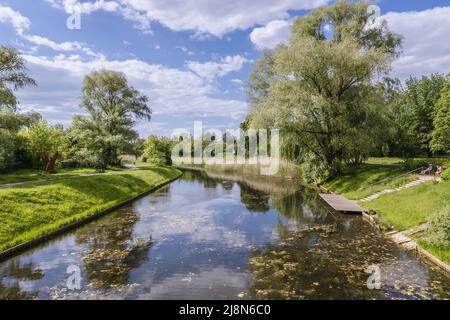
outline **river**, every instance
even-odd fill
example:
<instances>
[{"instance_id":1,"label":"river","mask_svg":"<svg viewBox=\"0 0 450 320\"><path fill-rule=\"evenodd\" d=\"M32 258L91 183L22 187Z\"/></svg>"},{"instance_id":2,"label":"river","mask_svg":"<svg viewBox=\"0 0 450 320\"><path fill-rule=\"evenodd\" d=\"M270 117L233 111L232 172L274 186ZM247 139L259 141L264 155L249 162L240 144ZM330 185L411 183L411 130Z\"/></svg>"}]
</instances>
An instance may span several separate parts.
<instances>
[{"instance_id":1,"label":"river","mask_svg":"<svg viewBox=\"0 0 450 320\"><path fill-rule=\"evenodd\" d=\"M450 299L450 279L401 248L387 240L359 216L345 216L327 211L317 198L316 194L292 183L265 178L255 182L234 181L223 177L212 177L200 172L187 171L182 178L98 220L92 222L0 264L0 299Z\"/></svg>"}]
</instances>

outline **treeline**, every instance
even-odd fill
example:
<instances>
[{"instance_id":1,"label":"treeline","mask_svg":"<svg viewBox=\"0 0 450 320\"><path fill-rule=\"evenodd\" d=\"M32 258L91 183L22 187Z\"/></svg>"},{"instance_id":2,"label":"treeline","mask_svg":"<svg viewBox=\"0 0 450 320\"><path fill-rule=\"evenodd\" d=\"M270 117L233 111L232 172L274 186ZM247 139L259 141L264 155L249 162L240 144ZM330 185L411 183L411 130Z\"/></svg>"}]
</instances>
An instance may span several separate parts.
<instances>
[{"instance_id":1,"label":"treeline","mask_svg":"<svg viewBox=\"0 0 450 320\"><path fill-rule=\"evenodd\" d=\"M35 81L26 74L25 62L14 49L0 46L0 170L10 170L20 168L40 168L46 172L52 172L58 163L63 162L69 166L95 167L101 170L109 166L115 166L120 164L120 155L125 154L132 154L140 157L144 151L144 143L133 128L138 119L151 120L151 110L148 103L148 98L129 85L124 74L117 72L105 70L94 72L86 76L83 82L80 107L85 111L85 115L77 115L73 117L71 126L66 129L59 125L53 125L49 123L36 113L22 114L17 107L18 103L15 94L16 90L27 85L36 85Z\"/></svg>"},{"instance_id":2,"label":"treeline","mask_svg":"<svg viewBox=\"0 0 450 320\"><path fill-rule=\"evenodd\" d=\"M362 163L368 156L394 156L405 157L442 155L450 152L450 127L449 96L450 76L436 75L419 79L412 77L404 83L387 77L391 64L401 53L401 36L392 33L385 22L371 23L367 3L353 3L349 1L338 1L333 5L318 9L303 17L299 17L293 24L291 38L288 44L279 46L273 50L265 50L255 64L247 85L248 102L251 110L241 127L248 128L279 128L282 136L282 157L296 161L301 165L303 176L311 180L329 179L341 174L345 166Z\"/></svg>"}]
</instances>

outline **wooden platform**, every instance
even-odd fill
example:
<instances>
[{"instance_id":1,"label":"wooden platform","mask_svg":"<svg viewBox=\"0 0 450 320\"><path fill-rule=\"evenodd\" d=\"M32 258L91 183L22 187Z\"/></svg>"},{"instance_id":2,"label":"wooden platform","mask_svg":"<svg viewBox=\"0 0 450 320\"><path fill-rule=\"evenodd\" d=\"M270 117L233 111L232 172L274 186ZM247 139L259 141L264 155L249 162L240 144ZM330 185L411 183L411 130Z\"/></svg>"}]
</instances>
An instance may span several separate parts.
<instances>
[{"instance_id":1,"label":"wooden platform","mask_svg":"<svg viewBox=\"0 0 450 320\"><path fill-rule=\"evenodd\" d=\"M346 198L340 195L330 194L319 194L322 200L326 202L329 206L335 210L335 211L343 213L358 213L360 214L366 211L366 210L361 207L354 201L349 200Z\"/></svg>"}]
</instances>

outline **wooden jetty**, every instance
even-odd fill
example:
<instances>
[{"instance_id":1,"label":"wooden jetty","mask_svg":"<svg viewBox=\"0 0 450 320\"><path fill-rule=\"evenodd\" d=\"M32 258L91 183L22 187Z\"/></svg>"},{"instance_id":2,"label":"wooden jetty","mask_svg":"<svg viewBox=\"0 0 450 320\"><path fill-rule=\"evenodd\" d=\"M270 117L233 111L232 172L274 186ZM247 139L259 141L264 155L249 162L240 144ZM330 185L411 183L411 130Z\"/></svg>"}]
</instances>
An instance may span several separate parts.
<instances>
[{"instance_id":1,"label":"wooden jetty","mask_svg":"<svg viewBox=\"0 0 450 320\"><path fill-rule=\"evenodd\" d=\"M357 214L361 214L366 211L366 210L361 207L354 201L349 200L346 198L340 195L334 194L325 194L321 193L320 195L319 193L320 198L326 203L333 209L338 212L345 213Z\"/></svg>"}]
</instances>

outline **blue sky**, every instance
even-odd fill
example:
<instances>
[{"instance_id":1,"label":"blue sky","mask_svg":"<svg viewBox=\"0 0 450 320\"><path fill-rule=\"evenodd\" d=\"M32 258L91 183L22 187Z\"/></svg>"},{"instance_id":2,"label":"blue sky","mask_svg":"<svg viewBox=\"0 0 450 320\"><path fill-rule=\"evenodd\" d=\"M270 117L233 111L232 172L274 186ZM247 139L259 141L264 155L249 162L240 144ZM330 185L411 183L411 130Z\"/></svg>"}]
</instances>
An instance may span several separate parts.
<instances>
[{"instance_id":1,"label":"blue sky","mask_svg":"<svg viewBox=\"0 0 450 320\"><path fill-rule=\"evenodd\" d=\"M78 107L82 79L87 73L103 68L121 71L127 75L131 84L149 96L154 114L151 123L140 123L137 128L143 137L150 134L169 135L174 128L192 128L195 120L203 121L205 128L236 129L247 111L243 87L253 62L260 56L261 49L274 47L278 43L288 41L292 20L319 6L329 4L331 0L94 0L87 1L65 0L0 0L0 43L18 48L28 63L29 73L38 81L38 87L22 89L18 94L22 110L36 110L52 122L68 126L73 115L84 111ZM416 76L450 72L450 1L400 0L375 1L391 29L404 37L404 53L393 65L392 75L404 79L411 75ZM66 20L74 11L80 12L81 30L67 29Z\"/></svg>"}]
</instances>

